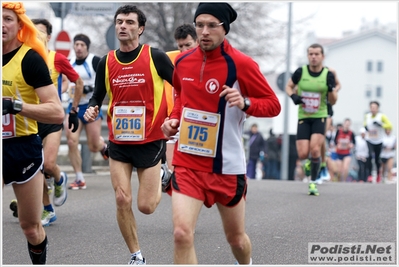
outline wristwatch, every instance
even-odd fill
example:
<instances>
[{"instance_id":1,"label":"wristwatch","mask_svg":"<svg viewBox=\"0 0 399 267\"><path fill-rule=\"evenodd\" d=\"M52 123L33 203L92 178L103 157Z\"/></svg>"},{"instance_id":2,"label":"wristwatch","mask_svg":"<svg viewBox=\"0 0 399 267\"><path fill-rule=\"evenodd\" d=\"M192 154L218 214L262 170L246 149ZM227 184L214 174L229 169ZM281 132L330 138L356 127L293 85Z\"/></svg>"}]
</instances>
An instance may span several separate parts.
<instances>
[{"instance_id":1,"label":"wristwatch","mask_svg":"<svg viewBox=\"0 0 399 267\"><path fill-rule=\"evenodd\" d=\"M244 108L243 106L242 111L244 111L244 112L250 107L251 103L249 99L250 98L244 97Z\"/></svg>"},{"instance_id":2,"label":"wristwatch","mask_svg":"<svg viewBox=\"0 0 399 267\"><path fill-rule=\"evenodd\" d=\"M22 107L23 103L21 100L15 99L13 102L13 108L17 113L22 111Z\"/></svg>"}]
</instances>

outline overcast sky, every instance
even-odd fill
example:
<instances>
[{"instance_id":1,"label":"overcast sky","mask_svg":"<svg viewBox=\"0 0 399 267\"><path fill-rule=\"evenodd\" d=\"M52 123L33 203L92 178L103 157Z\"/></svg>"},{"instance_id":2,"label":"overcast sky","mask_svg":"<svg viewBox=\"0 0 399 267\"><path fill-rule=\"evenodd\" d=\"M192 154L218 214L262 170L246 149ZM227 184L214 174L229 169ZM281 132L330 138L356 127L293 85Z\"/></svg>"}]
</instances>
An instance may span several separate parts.
<instances>
[{"instance_id":1,"label":"overcast sky","mask_svg":"<svg viewBox=\"0 0 399 267\"><path fill-rule=\"evenodd\" d=\"M333 37L337 38L342 36L342 31L354 31L358 30L362 23L362 19L364 19L368 22L373 22L377 19L380 24L393 23L398 24L398 2L389 1L344 1L326 2L322 1L312 2L294 1L292 4L292 21L295 21L313 14L315 14L310 27L315 31L317 37ZM288 1L286 7L287 8L281 8L274 13L273 17L280 18L288 18Z\"/></svg>"},{"instance_id":2,"label":"overcast sky","mask_svg":"<svg viewBox=\"0 0 399 267\"><path fill-rule=\"evenodd\" d=\"M292 1L292 21L296 21L314 14L310 27L315 31L317 37L332 37L337 38L341 37L343 31L354 31L358 30L362 23L362 18L370 23L378 20L380 24L393 23L398 24L398 3L393 1L314 1ZM288 1L286 5L282 4L282 7L273 12L273 17L279 20L288 21ZM23 1L27 8L38 5L37 3ZM95 1L98 2L109 2L107 1Z\"/></svg>"}]
</instances>

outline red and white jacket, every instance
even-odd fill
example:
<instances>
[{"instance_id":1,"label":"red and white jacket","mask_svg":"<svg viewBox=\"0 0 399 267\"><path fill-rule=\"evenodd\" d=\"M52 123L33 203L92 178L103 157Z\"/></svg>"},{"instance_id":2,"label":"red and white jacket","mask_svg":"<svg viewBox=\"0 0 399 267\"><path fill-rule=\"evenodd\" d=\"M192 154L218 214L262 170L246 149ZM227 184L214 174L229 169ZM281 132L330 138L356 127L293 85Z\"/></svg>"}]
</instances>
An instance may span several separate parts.
<instances>
[{"instance_id":1,"label":"red and white jacket","mask_svg":"<svg viewBox=\"0 0 399 267\"><path fill-rule=\"evenodd\" d=\"M173 83L175 91L175 103L170 118L180 120L180 125L182 125L181 119L183 108L187 108L211 113L220 116L220 126L217 136L206 136L214 139L216 149L214 157L210 157L181 152L179 148L179 143L182 139L182 132L180 128L180 138L175 147L173 165L182 166L196 170L224 174L246 174L246 164L242 135L244 122L247 115L258 117L274 117L280 113L281 107L278 99L260 70L258 65L253 59L234 48L225 39L219 47L211 51L203 51L198 47L178 55L175 62L175 69L173 79ZM245 113L236 106L230 107L224 97L219 97L224 85L238 89L244 97L248 97L252 103Z\"/></svg>"}]
</instances>

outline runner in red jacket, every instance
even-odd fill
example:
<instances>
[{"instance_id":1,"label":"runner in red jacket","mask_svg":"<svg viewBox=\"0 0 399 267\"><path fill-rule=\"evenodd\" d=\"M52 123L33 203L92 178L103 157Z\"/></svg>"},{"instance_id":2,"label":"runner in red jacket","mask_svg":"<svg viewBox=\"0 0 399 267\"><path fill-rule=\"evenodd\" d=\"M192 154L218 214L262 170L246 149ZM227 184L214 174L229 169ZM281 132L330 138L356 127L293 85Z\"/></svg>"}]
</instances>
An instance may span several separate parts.
<instances>
[{"instance_id":1,"label":"runner in red jacket","mask_svg":"<svg viewBox=\"0 0 399 267\"><path fill-rule=\"evenodd\" d=\"M174 264L198 264L194 244L194 233L196 222L202 206L211 207L216 202L223 224L226 237L238 264L252 264L251 243L245 231L245 198L247 190L246 165L243 143L243 126L247 115L259 117L273 117L279 115L281 108L279 101L255 62L249 57L231 46L225 37L238 14L228 3L200 3L195 14L194 23L200 46L182 53L176 59L173 80L176 96L173 111L161 127L166 137L174 136L179 130L179 138L175 147L173 162L175 169L168 192L172 197L172 205L174 232Z\"/></svg>"}]
</instances>

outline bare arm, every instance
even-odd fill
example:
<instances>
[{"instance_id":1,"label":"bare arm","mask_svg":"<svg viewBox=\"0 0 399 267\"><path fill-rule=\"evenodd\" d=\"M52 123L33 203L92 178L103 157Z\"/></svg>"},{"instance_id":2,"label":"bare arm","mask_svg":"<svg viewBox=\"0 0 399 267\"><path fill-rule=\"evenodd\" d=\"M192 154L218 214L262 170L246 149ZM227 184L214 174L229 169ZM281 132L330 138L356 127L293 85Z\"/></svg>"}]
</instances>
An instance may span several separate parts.
<instances>
[{"instance_id":1,"label":"bare arm","mask_svg":"<svg viewBox=\"0 0 399 267\"><path fill-rule=\"evenodd\" d=\"M56 89L54 84L45 86L34 89L40 100L40 104L23 103L21 112L19 114L23 116L28 117L43 123L54 124L61 124L64 119L64 111Z\"/></svg>"},{"instance_id":2,"label":"bare arm","mask_svg":"<svg viewBox=\"0 0 399 267\"><path fill-rule=\"evenodd\" d=\"M334 76L335 83L335 87L333 88L333 92L329 92L328 95L328 101L331 105L335 105L338 99L338 92L341 88L341 84L337 76L335 69L329 68L328 69Z\"/></svg>"},{"instance_id":3,"label":"bare arm","mask_svg":"<svg viewBox=\"0 0 399 267\"><path fill-rule=\"evenodd\" d=\"M335 69L329 68L328 67L329 71L330 71L334 74L335 82L336 82L335 89L337 92L341 89L341 84L337 76Z\"/></svg>"},{"instance_id":4,"label":"bare arm","mask_svg":"<svg viewBox=\"0 0 399 267\"><path fill-rule=\"evenodd\" d=\"M83 89L84 83L81 77L79 77L75 82L75 86L74 97L72 105L74 107L78 107L81 97L83 93Z\"/></svg>"},{"instance_id":5,"label":"bare arm","mask_svg":"<svg viewBox=\"0 0 399 267\"><path fill-rule=\"evenodd\" d=\"M285 90L288 95L289 96L290 96L295 93L296 93L297 89L296 91L296 84L294 84L291 78L290 78L287 83L286 88L285 86Z\"/></svg>"},{"instance_id":6,"label":"bare arm","mask_svg":"<svg viewBox=\"0 0 399 267\"><path fill-rule=\"evenodd\" d=\"M287 94L292 100L295 105L304 104L302 97L297 94L298 87L297 86L293 81L292 78L290 78L285 88Z\"/></svg>"},{"instance_id":7,"label":"bare arm","mask_svg":"<svg viewBox=\"0 0 399 267\"><path fill-rule=\"evenodd\" d=\"M331 92L328 92L328 102L332 105L333 105L337 102L338 94L337 89L335 89Z\"/></svg>"},{"instance_id":8,"label":"bare arm","mask_svg":"<svg viewBox=\"0 0 399 267\"><path fill-rule=\"evenodd\" d=\"M68 89L69 85L69 81L67 77L65 76L67 75L62 74L62 88L61 86L62 93L65 93Z\"/></svg>"}]
</instances>

